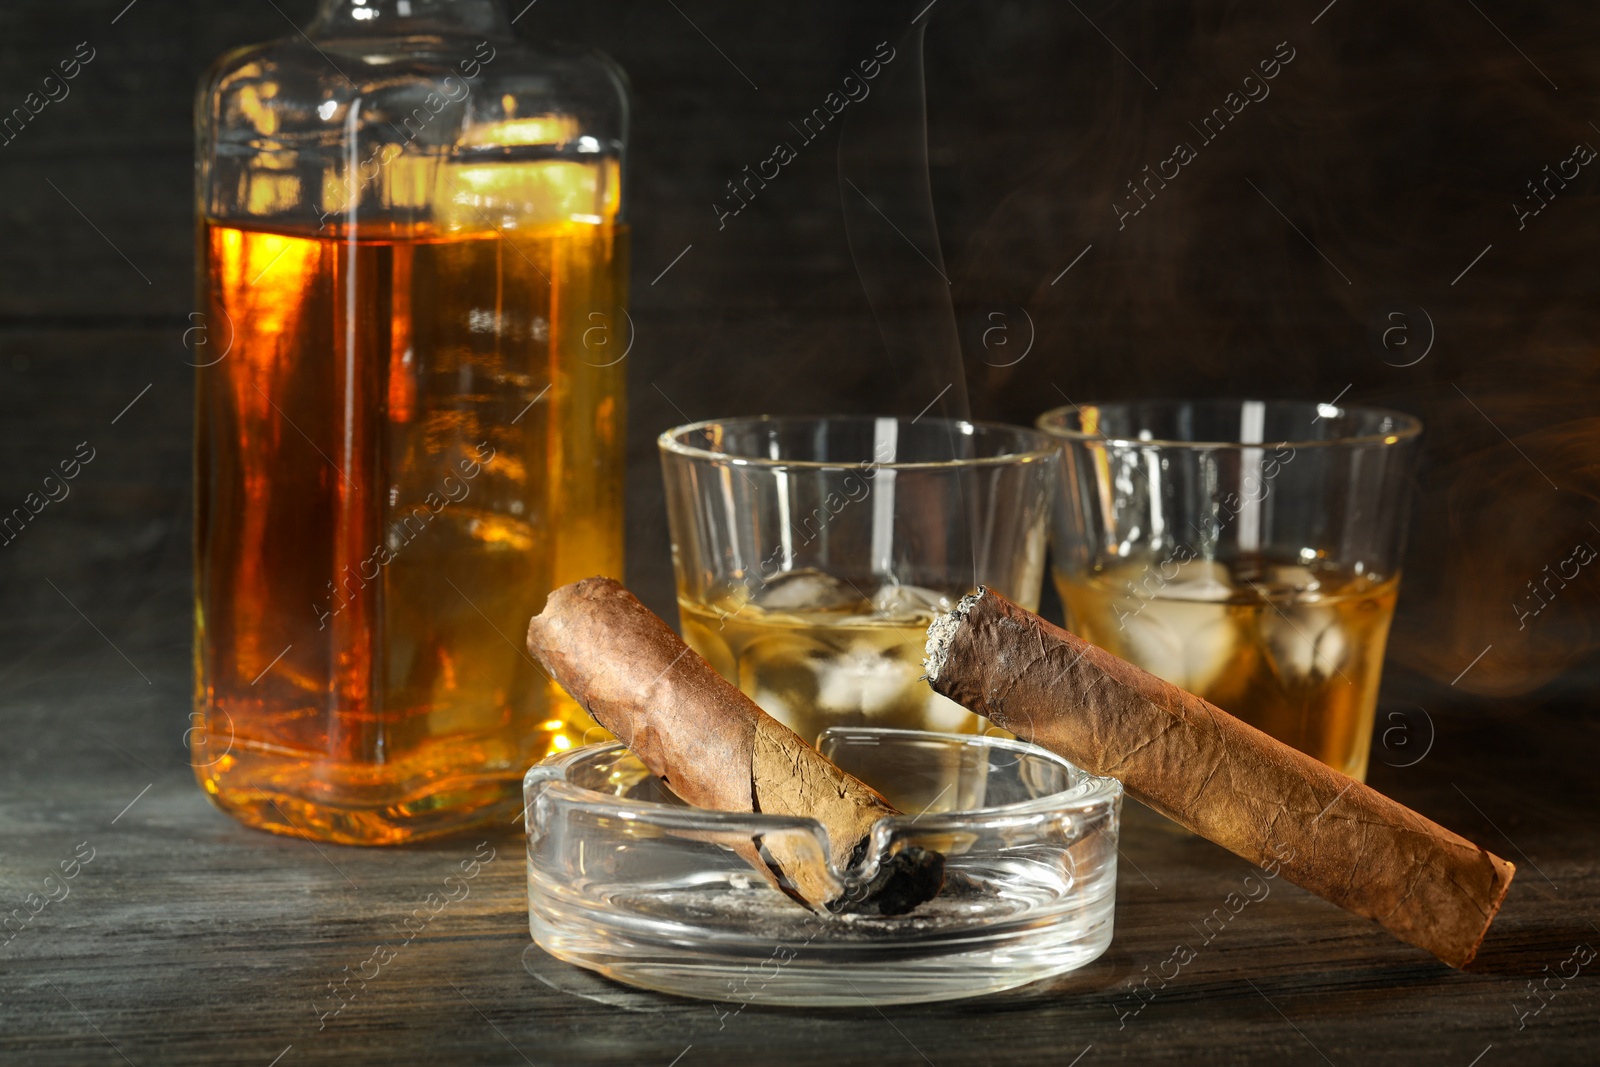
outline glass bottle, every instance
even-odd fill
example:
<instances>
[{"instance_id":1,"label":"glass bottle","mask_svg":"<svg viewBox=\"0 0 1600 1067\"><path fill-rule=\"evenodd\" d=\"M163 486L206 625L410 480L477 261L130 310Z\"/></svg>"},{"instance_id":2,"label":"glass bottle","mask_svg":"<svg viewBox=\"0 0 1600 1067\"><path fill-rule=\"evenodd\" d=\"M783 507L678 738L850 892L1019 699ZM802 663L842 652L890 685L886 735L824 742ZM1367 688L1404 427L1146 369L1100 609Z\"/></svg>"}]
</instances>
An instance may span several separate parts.
<instances>
[{"instance_id":1,"label":"glass bottle","mask_svg":"<svg viewBox=\"0 0 1600 1067\"><path fill-rule=\"evenodd\" d=\"M190 330L197 376L195 709L187 739L200 784L219 807L261 829L347 843L399 843L515 819L525 767L598 731L524 652L524 627L553 587L595 573L620 575L627 249L620 188L628 109L622 74L602 57L537 49L514 38L505 12L495 0L326 0L306 32L223 55L201 82L197 108L198 330Z\"/></svg>"}]
</instances>

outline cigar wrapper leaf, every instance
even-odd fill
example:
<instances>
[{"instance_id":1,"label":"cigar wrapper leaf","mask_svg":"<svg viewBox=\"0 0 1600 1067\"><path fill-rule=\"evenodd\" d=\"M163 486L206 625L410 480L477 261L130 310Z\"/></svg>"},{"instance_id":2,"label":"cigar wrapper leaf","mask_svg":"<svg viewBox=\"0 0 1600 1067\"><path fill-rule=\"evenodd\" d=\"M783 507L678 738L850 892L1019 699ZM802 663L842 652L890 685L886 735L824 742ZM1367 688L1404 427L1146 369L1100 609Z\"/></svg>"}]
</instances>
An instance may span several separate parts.
<instances>
[{"instance_id":1,"label":"cigar wrapper leaf","mask_svg":"<svg viewBox=\"0 0 1600 1067\"><path fill-rule=\"evenodd\" d=\"M829 864L838 872L851 871L870 852L874 828L881 819L900 813L872 788L840 770L720 675L666 624L613 579L595 577L552 591L542 613L530 620L527 647L551 675L598 722L615 735L683 801L701 808L815 818L827 832ZM781 838L753 841L743 856L775 885L808 907L891 915L908 911L937 894L943 880L943 855L911 847L884 858L871 879L848 887L804 848Z\"/></svg>"},{"instance_id":2,"label":"cigar wrapper leaf","mask_svg":"<svg viewBox=\"0 0 1600 1067\"><path fill-rule=\"evenodd\" d=\"M1509 887L1515 866L1368 787L982 587L929 627L927 671L931 688L1013 733L1057 753L1094 775L1118 778L1131 796L1256 865L1275 864L1288 880L1377 924L1457 969L1471 963Z\"/></svg>"}]
</instances>

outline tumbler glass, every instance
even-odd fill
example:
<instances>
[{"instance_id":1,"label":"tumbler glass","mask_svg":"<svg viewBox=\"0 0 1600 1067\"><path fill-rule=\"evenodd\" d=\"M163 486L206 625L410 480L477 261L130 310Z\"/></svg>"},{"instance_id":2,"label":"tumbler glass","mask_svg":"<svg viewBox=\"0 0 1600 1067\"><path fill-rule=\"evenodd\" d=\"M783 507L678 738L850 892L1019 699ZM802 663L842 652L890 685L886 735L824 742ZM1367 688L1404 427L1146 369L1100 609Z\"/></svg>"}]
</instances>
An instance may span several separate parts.
<instances>
[{"instance_id":1,"label":"tumbler glass","mask_svg":"<svg viewBox=\"0 0 1600 1067\"><path fill-rule=\"evenodd\" d=\"M834 417L753 417L703 422L672 429L659 438L684 638L722 674L809 742L828 726L870 726L978 733L983 722L920 682L926 625L980 582L1028 606L1036 605L1042 581L1050 502L1060 457L1054 442L1031 429L963 421L838 415Z\"/></svg>"},{"instance_id":2,"label":"tumbler glass","mask_svg":"<svg viewBox=\"0 0 1600 1067\"><path fill-rule=\"evenodd\" d=\"M1152 401L1060 407L1041 416L1037 425L1062 441L1066 459L1054 526L1053 571L1071 630L1357 779L1365 777L1385 644L1395 604L1421 422L1392 410L1285 401L1234 400Z\"/></svg>"}]
</instances>

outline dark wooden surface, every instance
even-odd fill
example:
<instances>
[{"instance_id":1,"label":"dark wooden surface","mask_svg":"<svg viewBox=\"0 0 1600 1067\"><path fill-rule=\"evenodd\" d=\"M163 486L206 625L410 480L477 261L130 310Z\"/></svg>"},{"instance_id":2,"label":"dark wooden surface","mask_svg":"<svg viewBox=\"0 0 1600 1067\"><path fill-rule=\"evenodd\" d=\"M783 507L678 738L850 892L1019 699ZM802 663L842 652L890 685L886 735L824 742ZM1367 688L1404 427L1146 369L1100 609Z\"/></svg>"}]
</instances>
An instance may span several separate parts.
<instances>
[{"instance_id":1,"label":"dark wooden surface","mask_svg":"<svg viewBox=\"0 0 1600 1067\"><path fill-rule=\"evenodd\" d=\"M1052 984L985 999L924 1007L740 1011L625 989L545 957L529 942L521 839L501 836L466 899L445 908L334 1018L327 985L355 972L378 944L398 945L397 926L477 848L477 840L393 852L309 845L244 830L206 805L155 709L182 700L183 653L123 645L156 684L146 688L86 625L77 625L8 700L4 891L11 906L86 843L94 858L0 953L0 1047L11 1064L178 1064L349 1064L819 1064L1063 1064L1078 1063L1467 1064L1594 1063L1600 1015L1593 963L1539 1007L1529 985L1561 971L1577 945L1600 946L1600 864L1594 833L1593 721L1536 714L1514 724L1445 720L1432 752L1413 768L1377 767L1375 783L1513 859L1520 869L1503 913L1472 973L1454 973L1374 928L1282 882L1237 914L1208 945L1196 930L1251 871L1244 863L1140 810L1130 811L1123 841L1116 940L1102 959ZM1148 1003L1127 987L1160 967L1184 943L1197 957Z\"/></svg>"},{"instance_id":2,"label":"dark wooden surface","mask_svg":"<svg viewBox=\"0 0 1600 1067\"><path fill-rule=\"evenodd\" d=\"M924 1008L739 1012L625 990L544 959L528 945L520 840L494 837L495 861L340 1014L319 1028L330 984L357 968L478 841L384 852L313 846L250 832L210 808L192 781L182 742L189 702L189 373L182 338L192 306L189 102L201 66L225 47L282 34L311 4L59 0L0 8L0 110L9 110L84 39L97 58L0 156L0 509L9 509L86 440L96 458L0 557L0 912L22 907L76 851L94 858L0 950L0 1063L57 1064L801 1064L1393 1063L1477 1067L1600 1059L1599 962L1562 987L1558 975L1579 944L1600 947L1596 574L1586 571L1521 628L1513 604L1580 539L1600 543L1595 281L1596 167L1519 230L1511 204L1578 140L1600 145L1600 18L1589 5L1425 2L1417 5L1034 3L938 0L928 37L930 158L945 255L977 414L1024 421L1062 397L1243 392L1383 401L1422 414L1431 429L1374 758L1373 783L1518 863L1519 876L1478 969L1458 975L1288 885L1246 909L1140 1012L1127 984L1158 968L1250 870L1215 847L1129 812L1114 946L1102 960L1046 989ZM833 141L810 146L752 208L718 231L711 206L727 181L924 4L773 6L539 0L518 29L601 45L630 71L637 99L631 187L638 342L631 358L630 582L660 611L672 607L653 435L682 419L761 410L917 410L926 402L913 379L883 370L880 340L848 254ZM1119 231L1112 205L1137 175L1285 38L1297 59L1169 189ZM1424 309L1436 343L1419 363L1369 336L1395 300ZM998 320L1035 345L1019 364L983 332Z\"/></svg>"}]
</instances>

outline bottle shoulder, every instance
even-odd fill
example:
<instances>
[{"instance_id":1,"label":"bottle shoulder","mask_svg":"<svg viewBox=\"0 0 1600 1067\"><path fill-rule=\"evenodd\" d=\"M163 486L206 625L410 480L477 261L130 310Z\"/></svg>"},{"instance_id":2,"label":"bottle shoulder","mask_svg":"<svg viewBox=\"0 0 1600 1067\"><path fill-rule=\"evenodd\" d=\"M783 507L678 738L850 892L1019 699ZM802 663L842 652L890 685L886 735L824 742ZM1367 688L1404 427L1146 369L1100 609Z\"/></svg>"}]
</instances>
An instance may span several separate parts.
<instances>
[{"instance_id":1,"label":"bottle shoulder","mask_svg":"<svg viewBox=\"0 0 1600 1067\"><path fill-rule=\"evenodd\" d=\"M589 224L619 218L628 125L627 83L614 63L596 54L536 47L509 38L411 36L383 38L287 38L234 50L219 57L202 79L197 107L197 202L201 215L270 227L323 228L345 224L370 228L456 225L458 214L493 215L501 227L573 219Z\"/></svg>"},{"instance_id":2,"label":"bottle shoulder","mask_svg":"<svg viewBox=\"0 0 1600 1067\"><path fill-rule=\"evenodd\" d=\"M536 46L509 38L427 35L383 38L284 38L236 48L219 56L205 71L198 87L196 107L201 139L224 143L269 139L308 146L349 141L352 136L409 141L404 123L420 106L439 116L441 103L455 121L433 124L435 136L424 143L440 144L444 131L521 116L565 116L565 128L620 148L626 137L629 107L627 80L620 67L602 53Z\"/></svg>"}]
</instances>

